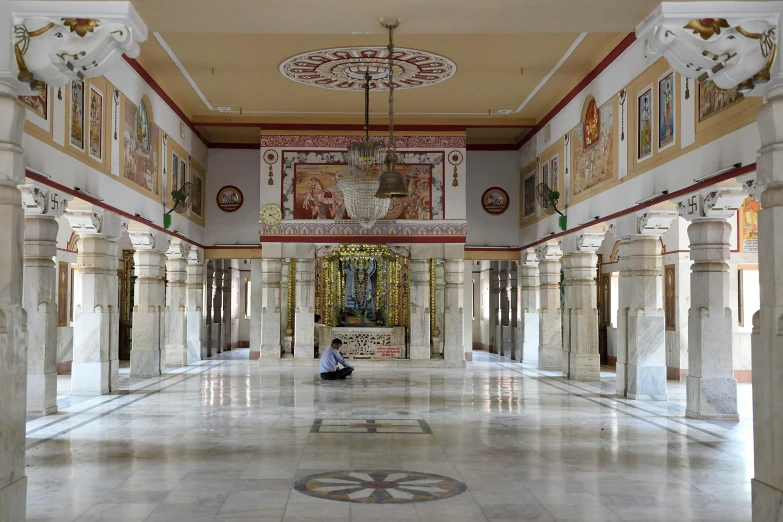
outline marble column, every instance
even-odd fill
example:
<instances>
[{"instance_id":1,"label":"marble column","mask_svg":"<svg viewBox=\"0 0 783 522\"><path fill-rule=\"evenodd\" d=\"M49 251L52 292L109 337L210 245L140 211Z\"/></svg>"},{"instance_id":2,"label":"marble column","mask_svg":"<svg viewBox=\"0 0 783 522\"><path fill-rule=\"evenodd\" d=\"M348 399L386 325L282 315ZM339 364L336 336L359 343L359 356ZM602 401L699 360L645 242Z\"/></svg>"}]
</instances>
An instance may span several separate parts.
<instances>
[{"instance_id":1,"label":"marble column","mask_svg":"<svg viewBox=\"0 0 783 522\"><path fill-rule=\"evenodd\" d=\"M177 367L186 366L188 362L187 333L187 270L190 245L179 238L170 239L165 259L166 271L165 299L164 330L165 363L166 367Z\"/></svg>"},{"instance_id":2,"label":"marble column","mask_svg":"<svg viewBox=\"0 0 783 522\"><path fill-rule=\"evenodd\" d=\"M778 85L767 93L767 102L759 109L757 118L762 143L757 162L758 168L757 183L763 191L760 196L762 209L759 213L759 255L760 309L754 320L752 340L754 450L755 476L752 482L753 510L753 522L780 521L783 517L783 410L781 400L783 393L783 276L783 164L780 160L780 151L783 147L783 86Z\"/></svg>"},{"instance_id":3,"label":"marble column","mask_svg":"<svg viewBox=\"0 0 783 522\"><path fill-rule=\"evenodd\" d=\"M283 344L281 354L290 355L292 354L294 326L293 322L289 325L288 321L289 313L289 296L291 291L295 290L294 286L294 282L291 277L291 263L290 259L283 260L281 283L281 339L283 339Z\"/></svg>"},{"instance_id":4,"label":"marble column","mask_svg":"<svg viewBox=\"0 0 783 522\"><path fill-rule=\"evenodd\" d=\"M512 357L514 339L513 334L513 330L511 327L511 288L510 283L511 261L501 261L500 279L501 293L500 297L501 303L501 327L502 349L500 353L505 357Z\"/></svg>"},{"instance_id":5,"label":"marble column","mask_svg":"<svg viewBox=\"0 0 783 522\"><path fill-rule=\"evenodd\" d=\"M16 89L0 82L0 224L0 305L0 391L3 403L0 427L0 520L23 521L26 516L25 435L27 379L27 337L26 316L23 306L23 251L25 228L20 192L16 186L24 182L24 161L21 143L26 114L25 107L18 102ZM11 15L5 11L5 6L0 6L0 15ZM10 33L0 31L5 37L10 37ZM10 49L10 42L6 40L5 48ZM6 57L10 60L10 52L6 52Z\"/></svg>"},{"instance_id":6,"label":"marble column","mask_svg":"<svg viewBox=\"0 0 783 522\"><path fill-rule=\"evenodd\" d=\"M223 259L222 282L222 294L221 298L222 304L222 323L220 332L221 346L221 351L227 351L231 350L231 337L232 317L231 294L231 267L232 259Z\"/></svg>"},{"instance_id":7,"label":"marble column","mask_svg":"<svg viewBox=\"0 0 783 522\"><path fill-rule=\"evenodd\" d=\"M489 274L489 351L491 353L500 353L502 342L500 328L500 288L498 262L491 260Z\"/></svg>"},{"instance_id":8,"label":"marble column","mask_svg":"<svg viewBox=\"0 0 783 522\"><path fill-rule=\"evenodd\" d=\"M279 360L281 353L281 303L282 260L278 259L251 259L252 302L250 331L251 341L251 351L258 351L261 365L271 360Z\"/></svg>"},{"instance_id":9,"label":"marble column","mask_svg":"<svg viewBox=\"0 0 783 522\"><path fill-rule=\"evenodd\" d=\"M518 270L517 263L511 260L509 267L509 293L510 315L509 325L511 329L511 336L508 356L513 360L522 361L522 346L521 329L519 321L519 301Z\"/></svg>"},{"instance_id":10,"label":"marble column","mask_svg":"<svg viewBox=\"0 0 783 522\"><path fill-rule=\"evenodd\" d=\"M562 342L560 292L560 276L562 251L557 241L549 241L539 246L536 250L536 254L539 261L538 267L540 283L539 288L540 307L539 315L538 369L560 370L562 366Z\"/></svg>"},{"instance_id":11,"label":"marble column","mask_svg":"<svg viewBox=\"0 0 783 522\"><path fill-rule=\"evenodd\" d=\"M463 341L463 331L464 297L463 293L464 267L462 260L445 260L444 265L444 279L445 283L444 296L445 305L444 310L445 329L443 333L444 341L444 356L447 366L464 367L465 351L471 348L465 347Z\"/></svg>"},{"instance_id":12,"label":"marble column","mask_svg":"<svg viewBox=\"0 0 783 522\"><path fill-rule=\"evenodd\" d=\"M444 270L443 261L438 261L435 267L435 300L436 304L435 309L436 319L435 323L439 331L433 332L432 354L438 355L442 355L443 351L443 333L445 329L444 311L445 301L445 289ZM440 334L437 336L433 335L436 333Z\"/></svg>"},{"instance_id":13,"label":"marble column","mask_svg":"<svg viewBox=\"0 0 783 522\"><path fill-rule=\"evenodd\" d=\"M521 315L519 320L520 324L521 345L519 351L519 361L525 361L525 354L535 354L537 359L539 343L539 263L535 251L530 250L522 252L519 270L519 308Z\"/></svg>"},{"instance_id":14,"label":"marble column","mask_svg":"<svg viewBox=\"0 0 783 522\"><path fill-rule=\"evenodd\" d=\"M112 265L112 259L109 255L110 238L118 238L122 230L119 215L91 205L71 205L65 213L70 225L78 236L78 246L76 278L74 285L74 320L71 395L97 395L109 393L111 385L110 340L111 333L110 278L116 276L116 264Z\"/></svg>"},{"instance_id":15,"label":"marble column","mask_svg":"<svg viewBox=\"0 0 783 522\"><path fill-rule=\"evenodd\" d=\"M206 310L204 318L205 324L204 330L205 332L205 352L201 354L204 359L211 357L215 349L212 339L213 319L213 303L214 281L214 265L212 260L206 261L206 280L204 302Z\"/></svg>"},{"instance_id":16,"label":"marble column","mask_svg":"<svg viewBox=\"0 0 783 522\"><path fill-rule=\"evenodd\" d=\"M223 290L222 292L223 268L224 260L213 260L214 269L213 288L213 307L211 337L212 349L211 356L222 353L223 349L221 342L223 335Z\"/></svg>"},{"instance_id":17,"label":"marble column","mask_svg":"<svg viewBox=\"0 0 783 522\"><path fill-rule=\"evenodd\" d=\"M678 209L682 217L690 222L688 229L692 264L691 271L691 304L688 320L689 326L688 343L689 367L686 379L687 399L686 416L696 418L712 418L737 419L737 386L734 378L732 352L733 348L732 323L730 284L727 261L730 255L730 236L732 228L727 219L732 218L744 199L746 194L738 187L714 187L707 191L687 196L678 202Z\"/></svg>"},{"instance_id":18,"label":"marble column","mask_svg":"<svg viewBox=\"0 0 783 522\"><path fill-rule=\"evenodd\" d=\"M299 359L314 359L314 296L315 292L314 259L297 258L296 263L295 283L294 340L294 358Z\"/></svg>"},{"instance_id":19,"label":"marble column","mask_svg":"<svg viewBox=\"0 0 783 522\"><path fill-rule=\"evenodd\" d=\"M119 216L120 228L107 229L108 253L108 270L106 276L107 301L110 315L109 328L109 391L115 391L119 390L119 363L120 314L119 291L119 273L122 255L120 249L119 241L122 235L127 229L128 220Z\"/></svg>"},{"instance_id":20,"label":"marble column","mask_svg":"<svg viewBox=\"0 0 783 522\"><path fill-rule=\"evenodd\" d=\"M616 346L616 393L625 398L628 393L628 327L630 303L630 298L629 294L630 288L629 255L630 238L620 239L621 242L618 249L618 300Z\"/></svg>"},{"instance_id":21,"label":"marble column","mask_svg":"<svg viewBox=\"0 0 783 522\"><path fill-rule=\"evenodd\" d=\"M191 246L188 258L186 272L186 324L187 364L192 364L202 360L205 349L205 324L203 308L204 304L204 270L203 249Z\"/></svg>"},{"instance_id":22,"label":"marble column","mask_svg":"<svg viewBox=\"0 0 783 522\"><path fill-rule=\"evenodd\" d=\"M134 377L150 377L160 375L167 361L166 351L161 342L161 327L165 324L164 307L164 277L163 270L166 258L165 254L168 244L165 234L154 229L146 227L129 229L130 240L135 248L134 261L136 279L134 291L132 342L130 365L130 375Z\"/></svg>"},{"instance_id":23,"label":"marble column","mask_svg":"<svg viewBox=\"0 0 783 522\"><path fill-rule=\"evenodd\" d=\"M412 259L411 264L410 297L410 359L429 360L431 351L430 340L430 264L428 259Z\"/></svg>"},{"instance_id":24,"label":"marble column","mask_svg":"<svg viewBox=\"0 0 783 522\"><path fill-rule=\"evenodd\" d=\"M601 246L605 230L587 230L564 237L561 245L564 255L564 267L566 287L565 291L562 366L564 377L580 380L600 380L600 361L598 335L597 287L596 283L597 265L597 256L594 252Z\"/></svg>"},{"instance_id":25,"label":"marble column","mask_svg":"<svg viewBox=\"0 0 783 522\"><path fill-rule=\"evenodd\" d=\"M27 413L48 415L57 411L57 369L56 365L57 345L57 268L53 259L56 255L57 237L59 226L56 218L62 215L71 198L55 190L35 184L20 185L25 216L23 305L27 315L28 342L27 377ZM59 306L68 306L65 302Z\"/></svg>"}]
</instances>

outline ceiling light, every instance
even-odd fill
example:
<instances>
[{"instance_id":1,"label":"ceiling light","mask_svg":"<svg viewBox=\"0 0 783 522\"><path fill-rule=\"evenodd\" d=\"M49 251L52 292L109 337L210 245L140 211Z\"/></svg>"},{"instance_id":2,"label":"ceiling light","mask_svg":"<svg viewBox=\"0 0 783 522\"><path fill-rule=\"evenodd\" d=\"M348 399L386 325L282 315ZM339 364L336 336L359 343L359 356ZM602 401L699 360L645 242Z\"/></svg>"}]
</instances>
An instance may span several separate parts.
<instances>
[{"instance_id":1,"label":"ceiling light","mask_svg":"<svg viewBox=\"0 0 783 522\"><path fill-rule=\"evenodd\" d=\"M514 111L510 109L500 109L496 111L497 114L508 115L512 113Z\"/></svg>"},{"instance_id":2,"label":"ceiling light","mask_svg":"<svg viewBox=\"0 0 783 522\"><path fill-rule=\"evenodd\" d=\"M232 109L229 107L218 106L217 109L220 112L232 112Z\"/></svg>"},{"instance_id":3,"label":"ceiling light","mask_svg":"<svg viewBox=\"0 0 783 522\"><path fill-rule=\"evenodd\" d=\"M729 167L719 170L710 174L705 175L694 179L694 182L698 183L712 178L717 176L731 171L737 169L741 168L741 163L735 163Z\"/></svg>"}]
</instances>

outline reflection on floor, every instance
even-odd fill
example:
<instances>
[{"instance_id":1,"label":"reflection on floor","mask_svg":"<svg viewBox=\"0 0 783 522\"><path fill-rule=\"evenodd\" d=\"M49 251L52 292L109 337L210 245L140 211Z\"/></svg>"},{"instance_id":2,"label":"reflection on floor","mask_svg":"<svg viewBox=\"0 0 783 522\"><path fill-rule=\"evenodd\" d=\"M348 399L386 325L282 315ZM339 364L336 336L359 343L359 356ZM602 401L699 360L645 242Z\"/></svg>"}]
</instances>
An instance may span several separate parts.
<instances>
[{"instance_id":1,"label":"reflection on floor","mask_svg":"<svg viewBox=\"0 0 783 522\"><path fill-rule=\"evenodd\" d=\"M237 349L213 360L171 371L155 379L134 379L121 369L122 394L90 398L68 398L69 376L60 377L60 413L28 420L28 520L201 521L413 520L660 521L746 522L751 519L749 482L752 475L752 420L750 416L750 385L739 385L741 422L699 422L684 418L684 383L670 383L670 402L646 403L616 399L611 372L602 383L569 382L551 373L478 351L466 370L374 368L371 363L359 364L352 381L320 384L314 367L261 368ZM367 429L370 420L395 432ZM312 430L316 420L336 431ZM432 433L422 433L420 419Z\"/></svg>"}]
</instances>

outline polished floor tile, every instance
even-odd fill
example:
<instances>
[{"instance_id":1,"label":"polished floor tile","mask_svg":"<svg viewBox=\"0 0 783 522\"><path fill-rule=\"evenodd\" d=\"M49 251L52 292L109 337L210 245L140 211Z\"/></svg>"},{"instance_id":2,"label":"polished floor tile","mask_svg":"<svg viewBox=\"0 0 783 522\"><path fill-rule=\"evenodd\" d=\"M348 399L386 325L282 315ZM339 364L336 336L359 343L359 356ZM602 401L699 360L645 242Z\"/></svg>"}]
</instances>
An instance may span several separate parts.
<instances>
[{"instance_id":1,"label":"polished floor tile","mask_svg":"<svg viewBox=\"0 0 783 522\"><path fill-rule=\"evenodd\" d=\"M614 395L614 374L604 369L601 383L569 382L557 374L478 351L466 370L380 368L363 362L350 381L321 382L314 367L261 368L247 359L247 350L234 350L218 357L150 379L129 378L127 367L121 370L121 393L100 397L69 397L70 376L58 377L58 414L27 419L28 521L314 521L318 520L523 521L641 521L722 522L749 521L751 513L752 429L750 385L739 385L741 422L701 421L684 418L684 383L670 383L668 402L634 402Z\"/></svg>"}]
</instances>

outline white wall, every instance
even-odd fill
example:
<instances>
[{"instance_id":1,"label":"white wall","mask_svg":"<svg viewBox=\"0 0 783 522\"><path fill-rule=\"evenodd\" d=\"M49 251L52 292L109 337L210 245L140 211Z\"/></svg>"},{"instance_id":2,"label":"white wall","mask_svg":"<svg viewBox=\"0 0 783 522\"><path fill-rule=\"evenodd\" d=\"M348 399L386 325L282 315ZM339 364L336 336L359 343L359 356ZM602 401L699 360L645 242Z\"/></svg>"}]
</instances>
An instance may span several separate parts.
<instances>
[{"instance_id":1,"label":"white wall","mask_svg":"<svg viewBox=\"0 0 783 522\"><path fill-rule=\"evenodd\" d=\"M516 151L467 151L467 158L467 242L467 246L518 246L519 224L519 174L518 155ZM501 187L509 194L510 206L502 215L491 215L482 208L481 198L485 190L496 186Z\"/></svg>"},{"instance_id":2,"label":"white wall","mask_svg":"<svg viewBox=\"0 0 783 522\"><path fill-rule=\"evenodd\" d=\"M212 166L207 177L206 210L207 229L206 234L206 245L229 244L259 244L260 180L260 155L258 150L224 149L209 149L209 161ZM219 190L225 185L234 185L242 191L244 202L241 208L235 212L224 212L217 207L216 196ZM279 204L280 187L279 183L269 187L270 191L277 191Z\"/></svg>"}]
</instances>

